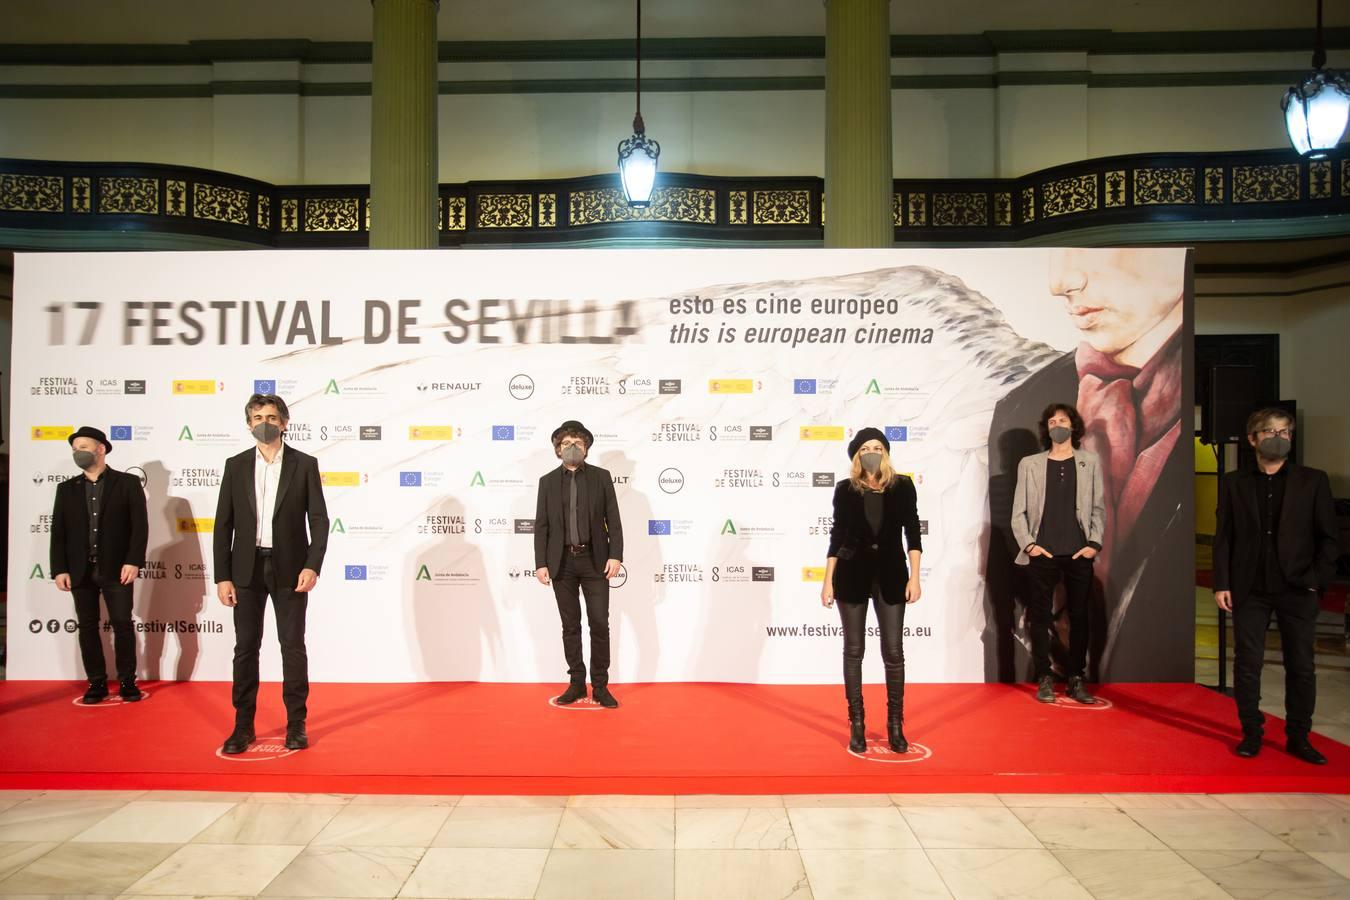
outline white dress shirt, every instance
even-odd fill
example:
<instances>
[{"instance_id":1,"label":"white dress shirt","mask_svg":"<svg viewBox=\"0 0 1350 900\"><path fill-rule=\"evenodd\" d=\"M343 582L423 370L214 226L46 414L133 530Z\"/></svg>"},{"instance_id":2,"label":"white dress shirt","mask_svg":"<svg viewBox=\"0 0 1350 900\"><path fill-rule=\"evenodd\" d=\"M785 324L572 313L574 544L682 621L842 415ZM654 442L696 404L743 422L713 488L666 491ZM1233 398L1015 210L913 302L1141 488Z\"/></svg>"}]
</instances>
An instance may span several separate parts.
<instances>
[{"instance_id":1,"label":"white dress shirt","mask_svg":"<svg viewBox=\"0 0 1350 900\"><path fill-rule=\"evenodd\" d=\"M257 521L256 546L268 548L273 547L273 519L278 491L284 450L284 443L270 463L265 458L260 450L255 450L255 495L257 510Z\"/></svg>"}]
</instances>

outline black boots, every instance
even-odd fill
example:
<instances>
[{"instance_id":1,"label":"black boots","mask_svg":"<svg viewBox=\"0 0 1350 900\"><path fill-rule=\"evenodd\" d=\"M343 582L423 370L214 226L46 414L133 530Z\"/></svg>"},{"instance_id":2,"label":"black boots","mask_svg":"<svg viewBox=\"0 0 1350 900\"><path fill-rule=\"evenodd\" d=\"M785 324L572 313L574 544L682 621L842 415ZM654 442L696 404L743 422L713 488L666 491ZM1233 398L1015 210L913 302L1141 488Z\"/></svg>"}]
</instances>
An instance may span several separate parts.
<instances>
[{"instance_id":1,"label":"black boots","mask_svg":"<svg viewBox=\"0 0 1350 900\"><path fill-rule=\"evenodd\" d=\"M135 676L128 678L124 678L120 680L119 695L124 702L136 702L141 700L144 696L137 684Z\"/></svg>"},{"instance_id":2,"label":"black boots","mask_svg":"<svg viewBox=\"0 0 1350 900\"><path fill-rule=\"evenodd\" d=\"M225 741L221 749L222 754L235 755L243 753L255 739L255 734L252 726L241 725L237 724L232 732Z\"/></svg>"},{"instance_id":3,"label":"black boots","mask_svg":"<svg viewBox=\"0 0 1350 900\"><path fill-rule=\"evenodd\" d=\"M1242 740L1236 745L1235 750L1236 755L1243 758L1253 758L1261 752L1263 736L1261 732L1245 732Z\"/></svg>"},{"instance_id":4,"label":"black boots","mask_svg":"<svg viewBox=\"0 0 1350 900\"><path fill-rule=\"evenodd\" d=\"M1286 745L1286 751L1297 758L1305 762L1316 765L1326 765L1328 761L1326 757L1311 744L1306 735L1298 737L1289 736Z\"/></svg>"},{"instance_id":5,"label":"black boots","mask_svg":"<svg viewBox=\"0 0 1350 900\"><path fill-rule=\"evenodd\" d=\"M592 698L603 707L609 709L617 708L619 704L617 700L609 690L606 684L596 684L592 683Z\"/></svg>"},{"instance_id":6,"label":"black boots","mask_svg":"<svg viewBox=\"0 0 1350 900\"><path fill-rule=\"evenodd\" d=\"M89 705L98 704L109 695L106 676L105 678L93 679L89 681L87 690L81 699L81 703Z\"/></svg>"},{"instance_id":7,"label":"black boots","mask_svg":"<svg viewBox=\"0 0 1350 900\"><path fill-rule=\"evenodd\" d=\"M1084 679L1080 676L1070 677L1067 692L1067 696L1081 704L1090 705L1098 703L1097 699L1088 693L1084 685Z\"/></svg>"},{"instance_id":8,"label":"black boots","mask_svg":"<svg viewBox=\"0 0 1350 900\"><path fill-rule=\"evenodd\" d=\"M899 754L907 753L909 747L908 742L903 732L903 711L893 709L888 711L887 731L889 746L892 752Z\"/></svg>"},{"instance_id":9,"label":"black boots","mask_svg":"<svg viewBox=\"0 0 1350 900\"><path fill-rule=\"evenodd\" d=\"M1056 702L1054 692L1053 679L1051 675L1046 675L1039 678L1036 698L1039 702L1046 703L1052 703Z\"/></svg>"},{"instance_id":10,"label":"black boots","mask_svg":"<svg viewBox=\"0 0 1350 900\"><path fill-rule=\"evenodd\" d=\"M850 701L848 714L850 727L849 751L856 753L865 753L867 748L865 733L865 715L861 701L855 703Z\"/></svg>"},{"instance_id":11,"label":"black boots","mask_svg":"<svg viewBox=\"0 0 1350 900\"><path fill-rule=\"evenodd\" d=\"M587 692L585 683L572 682L564 693L557 697L555 702L560 705L569 705L587 696Z\"/></svg>"},{"instance_id":12,"label":"black boots","mask_svg":"<svg viewBox=\"0 0 1350 900\"><path fill-rule=\"evenodd\" d=\"M307 749L309 745L305 721L288 723L284 745L287 750L300 750Z\"/></svg>"}]
</instances>

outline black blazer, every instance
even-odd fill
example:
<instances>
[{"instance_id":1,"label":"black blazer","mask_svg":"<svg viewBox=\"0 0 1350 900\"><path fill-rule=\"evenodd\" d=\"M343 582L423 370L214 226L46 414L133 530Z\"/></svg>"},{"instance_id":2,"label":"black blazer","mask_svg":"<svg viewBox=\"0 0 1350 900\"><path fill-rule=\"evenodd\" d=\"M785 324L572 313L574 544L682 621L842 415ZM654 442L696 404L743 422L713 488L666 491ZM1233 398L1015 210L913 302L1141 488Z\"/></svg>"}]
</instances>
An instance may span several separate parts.
<instances>
[{"instance_id":1,"label":"black blazer","mask_svg":"<svg viewBox=\"0 0 1350 900\"><path fill-rule=\"evenodd\" d=\"M585 491L588 507L591 555L597 569L602 569L608 559L623 560L623 535L619 509L611 475L606 469L587 463L579 470L585 480ZM564 546L566 542L566 526L563 519L563 469L561 465L542 476L539 481L534 537L536 568L547 567L551 578L556 577L563 561Z\"/></svg>"},{"instance_id":2,"label":"black blazer","mask_svg":"<svg viewBox=\"0 0 1350 900\"><path fill-rule=\"evenodd\" d=\"M833 581L836 599L843 601L866 601L871 595L874 582L880 582L883 601L890 603L904 603L904 587L908 577L906 550L922 550L915 486L909 476L897 475L883 495L883 521L879 534L874 534L866 518L863 495L853 489L848 478L836 483L833 499L833 519L827 556L837 558Z\"/></svg>"},{"instance_id":3,"label":"black blazer","mask_svg":"<svg viewBox=\"0 0 1350 900\"><path fill-rule=\"evenodd\" d=\"M104 579L118 579L122 565L144 566L148 536L148 521L146 500L139 477L108 468L103 476L106 480L99 507L100 528L98 569ZM80 474L58 484L53 511L50 545L51 575L70 574L73 584L78 584L86 574L89 550L89 518L83 487L85 476Z\"/></svg>"},{"instance_id":4,"label":"black blazer","mask_svg":"<svg viewBox=\"0 0 1350 900\"><path fill-rule=\"evenodd\" d=\"M273 520L273 565L278 589L293 588L302 569L308 568L319 574L326 550L329 524L317 460L287 444L284 449ZM227 459L221 484L214 528L214 576L216 582L231 581L238 587L246 587L252 583L256 556L257 510L255 471L256 446Z\"/></svg>"},{"instance_id":5,"label":"black blazer","mask_svg":"<svg viewBox=\"0 0 1350 900\"><path fill-rule=\"evenodd\" d=\"M1280 570L1289 584L1310 589L1325 589L1333 576L1339 551L1337 544L1337 524L1327 473L1287 462L1285 492L1276 542ZM1258 472L1253 468L1225 474L1218 502L1217 524L1213 547L1213 589L1233 591L1235 602L1249 593L1255 583L1257 562L1260 556L1260 525Z\"/></svg>"}]
</instances>

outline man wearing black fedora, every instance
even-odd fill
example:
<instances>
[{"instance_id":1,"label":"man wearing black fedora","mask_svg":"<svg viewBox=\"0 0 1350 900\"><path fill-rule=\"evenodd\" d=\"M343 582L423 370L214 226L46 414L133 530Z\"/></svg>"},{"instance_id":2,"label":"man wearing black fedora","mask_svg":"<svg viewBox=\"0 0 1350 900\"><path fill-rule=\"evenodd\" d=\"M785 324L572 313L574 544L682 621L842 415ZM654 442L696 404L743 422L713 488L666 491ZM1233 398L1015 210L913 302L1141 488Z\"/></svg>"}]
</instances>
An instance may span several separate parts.
<instances>
[{"instance_id":1,"label":"man wearing black fedora","mask_svg":"<svg viewBox=\"0 0 1350 900\"><path fill-rule=\"evenodd\" d=\"M50 544L51 571L59 590L72 592L76 610L79 644L89 686L81 702L95 705L108 696L107 669L100 633L100 593L103 598L114 635L115 665L123 701L138 702L143 696L136 682L136 641L132 623L133 584L145 562L148 533L147 503L139 477L107 467L106 456L114 449L103 431L84 425L68 437L74 462L83 473L58 484L53 511Z\"/></svg>"},{"instance_id":2,"label":"man wearing black fedora","mask_svg":"<svg viewBox=\"0 0 1350 900\"><path fill-rule=\"evenodd\" d=\"M552 445L562 464L540 478L534 531L536 576L541 584L552 585L562 624L563 645L570 679L569 687L555 702L568 705L586 696L586 667L582 653L580 592L584 596L591 648L592 699L608 709L619 704L607 687L610 658L609 633L609 580L619 572L623 549L622 525L612 478L607 470L585 463L595 437L578 421L568 420L552 433Z\"/></svg>"}]
</instances>

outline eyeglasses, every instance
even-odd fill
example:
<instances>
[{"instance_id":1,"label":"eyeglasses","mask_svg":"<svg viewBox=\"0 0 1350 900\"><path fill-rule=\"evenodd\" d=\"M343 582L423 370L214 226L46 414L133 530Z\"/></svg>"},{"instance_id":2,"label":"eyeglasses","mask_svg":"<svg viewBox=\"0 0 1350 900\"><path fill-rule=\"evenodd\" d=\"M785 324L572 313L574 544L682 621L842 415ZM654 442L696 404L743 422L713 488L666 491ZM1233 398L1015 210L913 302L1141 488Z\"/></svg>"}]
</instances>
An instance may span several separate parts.
<instances>
[{"instance_id":1,"label":"eyeglasses","mask_svg":"<svg viewBox=\"0 0 1350 900\"><path fill-rule=\"evenodd\" d=\"M1275 436L1282 437L1287 439L1292 437L1293 432L1291 428L1278 429L1280 430L1270 429L1262 429L1258 431L1258 434L1264 436Z\"/></svg>"}]
</instances>

